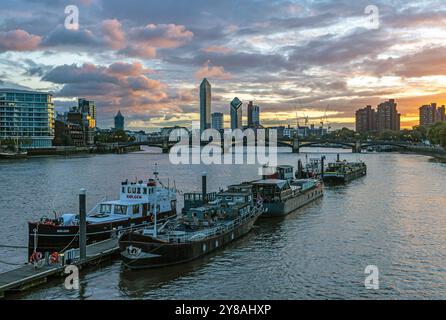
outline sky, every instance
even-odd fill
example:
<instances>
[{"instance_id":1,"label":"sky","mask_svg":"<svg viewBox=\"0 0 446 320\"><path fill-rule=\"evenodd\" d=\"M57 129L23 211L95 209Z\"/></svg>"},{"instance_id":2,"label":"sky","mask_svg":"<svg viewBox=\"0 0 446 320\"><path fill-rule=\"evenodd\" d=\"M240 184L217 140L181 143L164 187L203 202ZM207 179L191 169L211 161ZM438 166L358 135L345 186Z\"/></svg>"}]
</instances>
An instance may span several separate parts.
<instances>
[{"instance_id":1,"label":"sky","mask_svg":"<svg viewBox=\"0 0 446 320\"><path fill-rule=\"evenodd\" d=\"M389 1L313 0L292 1L254 0L68 0L2 0L0 20L0 87L25 88L53 92L56 110L63 111L75 104L78 96L96 101L99 128L113 127L113 116L120 110L125 117L127 129L145 130L174 125L191 126L191 122L199 120L199 83L206 76L212 85L212 112L224 112L227 124L229 120L229 103L235 96L244 101L244 114L249 100L261 107L261 123L267 126L304 124L307 116L309 123L329 125L333 128L354 127L354 113L358 108L379 103L392 98L397 100L403 128L418 124L418 107L431 103L446 104L446 4L445 0ZM70 5L75 6L79 14L77 27L66 8Z\"/></svg>"}]
</instances>

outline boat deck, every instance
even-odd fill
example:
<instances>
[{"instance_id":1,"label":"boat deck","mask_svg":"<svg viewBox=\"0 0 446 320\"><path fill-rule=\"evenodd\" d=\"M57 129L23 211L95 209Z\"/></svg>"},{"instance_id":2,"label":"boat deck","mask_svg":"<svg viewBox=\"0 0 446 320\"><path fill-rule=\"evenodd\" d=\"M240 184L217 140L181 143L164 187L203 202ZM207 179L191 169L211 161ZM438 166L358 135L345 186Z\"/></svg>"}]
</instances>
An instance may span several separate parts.
<instances>
[{"instance_id":1,"label":"boat deck","mask_svg":"<svg viewBox=\"0 0 446 320\"><path fill-rule=\"evenodd\" d=\"M45 265L39 268L34 267L32 264L27 264L12 270L0 273L0 298L4 298L6 294L13 292L22 292L39 285L46 283L49 277L62 276L67 276L64 272L66 266L56 265ZM96 265L105 260L111 257L118 252L118 239L109 239L97 243L91 244L87 246L87 257L85 261L72 263L80 268L82 267L86 267L90 264ZM80 258L77 254L75 258Z\"/></svg>"}]
</instances>

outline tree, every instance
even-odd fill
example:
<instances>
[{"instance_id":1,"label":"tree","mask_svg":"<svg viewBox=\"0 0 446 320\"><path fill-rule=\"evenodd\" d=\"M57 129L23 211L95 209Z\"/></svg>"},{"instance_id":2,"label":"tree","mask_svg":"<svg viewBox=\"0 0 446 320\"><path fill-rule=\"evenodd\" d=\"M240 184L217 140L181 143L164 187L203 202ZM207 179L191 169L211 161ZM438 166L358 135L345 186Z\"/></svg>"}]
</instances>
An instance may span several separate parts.
<instances>
[{"instance_id":1,"label":"tree","mask_svg":"<svg viewBox=\"0 0 446 320\"><path fill-rule=\"evenodd\" d=\"M109 143L124 142L128 142L134 140L132 136L131 138L124 130L113 130L115 131L107 132L103 132L99 133L96 137L96 141L100 143Z\"/></svg>"},{"instance_id":2,"label":"tree","mask_svg":"<svg viewBox=\"0 0 446 320\"><path fill-rule=\"evenodd\" d=\"M444 148L446 148L446 122L437 122L428 128L427 133L427 138L429 139L431 143L436 145L440 145Z\"/></svg>"}]
</instances>

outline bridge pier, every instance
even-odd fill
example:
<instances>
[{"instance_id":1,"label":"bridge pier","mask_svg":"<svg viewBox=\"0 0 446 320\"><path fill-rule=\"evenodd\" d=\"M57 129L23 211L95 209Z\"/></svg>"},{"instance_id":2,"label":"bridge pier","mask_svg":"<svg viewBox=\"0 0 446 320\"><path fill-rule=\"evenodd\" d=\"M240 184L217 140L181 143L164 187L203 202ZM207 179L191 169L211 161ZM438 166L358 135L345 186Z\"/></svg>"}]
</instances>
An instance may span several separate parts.
<instances>
[{"instance_id":1,"label":"bridge pier","mask_svg":"<svg viewBox=\"0 0 446 320\"><path fill-rule=\"evenodd\" d=\"M300 153L300 143L298 139L296 137L293 141L292 148L292 153Z\"/></svg>"},{"instance_id":2,"label":"bridge pier","mask_svg":"<svg viewBox=\"0 0 446 320\"><path fill-rule=\"evenodd\" d=\"M362 149L361 141L356 141L352 149L353 153L361 153Z\"/></svg>"},{"instance_id":3,"label":"bridge pier","mask_svg":"<svg viewBox=\"0 0 446 320\"><path fill-rule=\"evenodd\" d=\"M170 150L168 142L168 139L164 139L162 143L161 150L162 148L162 153L165 154L169 153Z\"/></svg>"}]
</instances>

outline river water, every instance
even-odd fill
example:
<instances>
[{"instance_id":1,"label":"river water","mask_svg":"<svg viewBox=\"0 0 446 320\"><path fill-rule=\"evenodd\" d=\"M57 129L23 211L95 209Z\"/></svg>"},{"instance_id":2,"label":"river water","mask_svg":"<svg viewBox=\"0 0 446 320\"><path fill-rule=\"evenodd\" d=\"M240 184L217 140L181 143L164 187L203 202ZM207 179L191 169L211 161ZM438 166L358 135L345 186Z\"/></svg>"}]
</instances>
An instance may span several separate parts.
<instances>
[{"instance_id":1,"label":"river water","mask_svg":"<svg viewBox=\"0 0 446 320\"><path fill-rule=\"evenodd\" d=\"M305 149L309 158L326 154L328 160L335 160L337 152L342 152L341 158L351 160L361 159L368 164L368 175L345 185L327 187L323 198L284 218L259 220L251 233L222 250L188 264L155 270L129 271L117 260L81 273L81 291L69 291L57 280L37 289L14 297L28 299L284 299L371 299L446 298L446 165L424 156L392 153L373 153L357 155L341 149ZM215 191L227 185L257 178L258 167L249 165L189 166L177 166L170 164L168 156L158 153L156 149L148 149L143 152L120 155L102 155L71 157L35 158L23 161L0 162L0 245L27 246L26 222L57 212L77 212L77 193L81 187L87 188L87 206L91 207L106 195L109 199L118 196L121 180L151 177L156 162L161 179L184 191L200 191L202 171L208 171L208 191ZM26 259L26 249L0 248L0 271L9 270ZM374 264L379 269L379 290L365 289L365 267ZM282 148L278 158L280 164L296 164L298 157L305 161L305 153L297 155Z\"/></svg>"}]
</instances>

